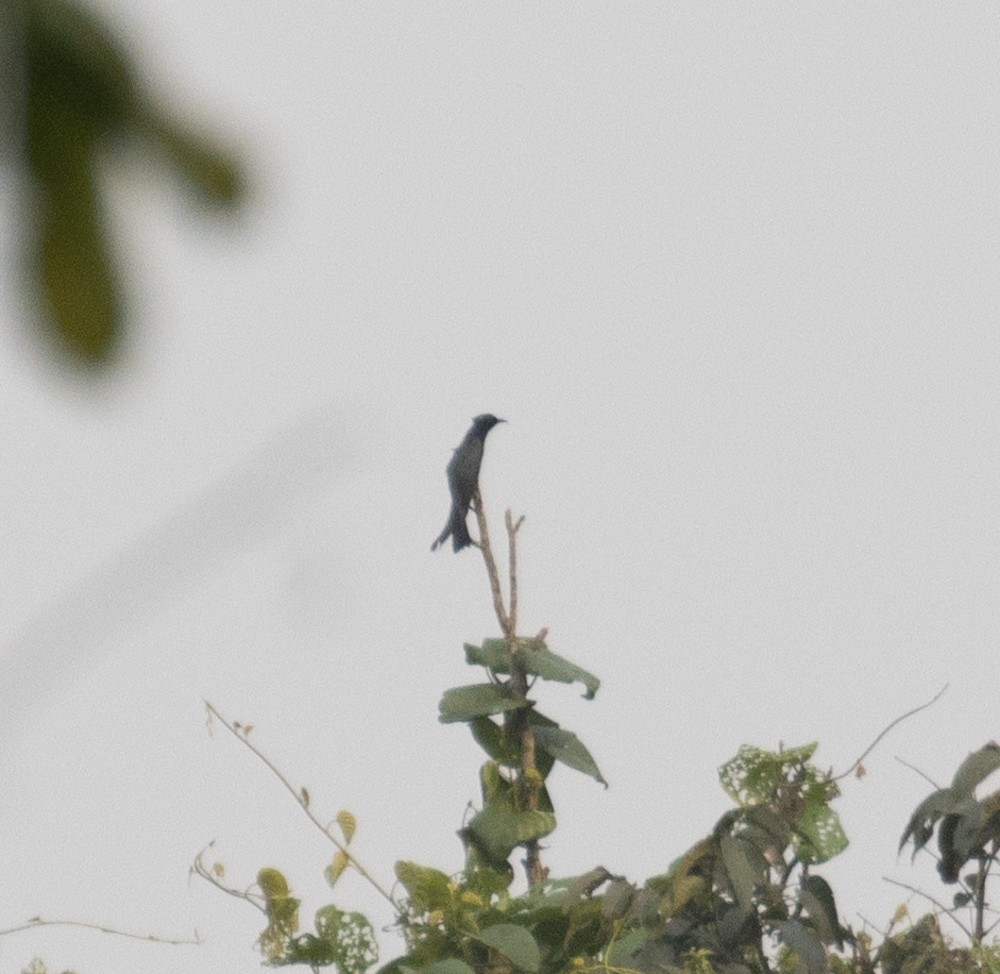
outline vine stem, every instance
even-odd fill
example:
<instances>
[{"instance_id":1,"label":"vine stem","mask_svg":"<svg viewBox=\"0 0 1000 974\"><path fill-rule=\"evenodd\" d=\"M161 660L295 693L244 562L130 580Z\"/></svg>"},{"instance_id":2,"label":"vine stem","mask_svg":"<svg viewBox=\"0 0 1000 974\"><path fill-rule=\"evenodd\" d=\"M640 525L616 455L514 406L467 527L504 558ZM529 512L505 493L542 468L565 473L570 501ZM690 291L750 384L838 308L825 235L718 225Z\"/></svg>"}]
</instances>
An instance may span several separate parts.
<instances>
[{"instance_id":1,"label":"vine stem","mask_svg":"<svg viewBox=\"0 0 1000 974\"><path fill-rule=\"evenodd\" d=\"M863 752L846 771L831 779L834 781L838 781L848 776L858 768L866 757L870 754L882 739L897 725L912 716L930 707L939 700L950 685L946 683L932 699L899 716L889 723L875 738Z\"/></svg>"},{"instance_id":2,"label":"vine stem","mask_svg":"<svg viewBox=\"0 0 1000 974\"><path fill-rule=\"evenodd\" d=\"M392 896L361 864L347 848L312 812L302 790L295 788L271 760L258 748L249 741L248 730L240 731L240 726L227 720L209 701L205 701L205 706L209 716L209 729L214 716L234 737L257 757L289 792L307 817L335 848L347 858L353 868L385 899L390 903L398 914L401 909Z\"/></svg>"},{"instance_id":3,"label":"vine stem","mask_svg":"<svg viewBox=\"0 0 1000 974\"><path fill-rule=\"evenodd\" d=\"M973 933L955 915L954 910L945 906L939 901L925 892L908 884L883 876L883 881L905 889L917 895L922 897L930 902L953 920L972 941L973 939Z\"/></svg>"},{"instance_id":4,"label":"vine stem","mask_svg":"<svg viewBox=\"0 0 1000 974\"><path fill-rule=\"evenodd\" d=\"M195 930L195 939L173 939L151 934L138 934L91 922L63 919L46 919L39 917L35 917L20 925L0 930L0 937L40 927L70 927L90 930L122 938L168 945L191 945L198 946L202 943Z\"/></svg>"}]
</instances>

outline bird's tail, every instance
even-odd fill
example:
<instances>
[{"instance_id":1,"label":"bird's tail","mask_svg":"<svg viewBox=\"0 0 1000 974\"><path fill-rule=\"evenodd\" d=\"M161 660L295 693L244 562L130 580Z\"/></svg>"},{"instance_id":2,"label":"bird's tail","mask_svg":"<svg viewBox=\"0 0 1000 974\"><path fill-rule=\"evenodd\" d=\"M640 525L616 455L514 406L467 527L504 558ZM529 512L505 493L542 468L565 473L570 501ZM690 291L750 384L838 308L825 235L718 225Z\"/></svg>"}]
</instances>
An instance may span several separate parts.
<instances>
[{"instance_id":1,"label":"bird's tail","mask_svg":"<svg viewBox=\"0 0 1000 974\"><path fill-rule=\"evenodd\" d=\"M450 517L448 522L441 533L432 544L431 551L435 551L440 546L451 536L453 543L453 551L458 551L472 544L472 539L470 535L464 518L459 515Z\"/></svg>"}]
</instances>

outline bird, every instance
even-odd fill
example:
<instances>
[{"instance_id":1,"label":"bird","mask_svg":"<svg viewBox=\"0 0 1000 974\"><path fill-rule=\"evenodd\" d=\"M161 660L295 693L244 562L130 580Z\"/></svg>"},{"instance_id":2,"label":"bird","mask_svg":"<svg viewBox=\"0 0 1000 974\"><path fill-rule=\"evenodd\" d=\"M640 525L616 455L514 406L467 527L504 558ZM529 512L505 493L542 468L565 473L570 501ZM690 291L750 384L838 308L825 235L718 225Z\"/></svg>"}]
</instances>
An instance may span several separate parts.
<instances>
[{"instance_id":1,"label":"bird","mask_svg":"<svg viewBox=\"0 0 1000 974\"><path fill-rule=\"evenodd\" d=\"M447 475L452 501L451 509L448 520L442 532L432 545L431 550L435 550L451 536L455 553L473 543L468 531L466 520L470 504L478 486L478 478L484 450L484 440L493 426L506 421L491 414L482 414L475 417L465 437L456 449L447 467Z\"/></svg>"}]
</instances>

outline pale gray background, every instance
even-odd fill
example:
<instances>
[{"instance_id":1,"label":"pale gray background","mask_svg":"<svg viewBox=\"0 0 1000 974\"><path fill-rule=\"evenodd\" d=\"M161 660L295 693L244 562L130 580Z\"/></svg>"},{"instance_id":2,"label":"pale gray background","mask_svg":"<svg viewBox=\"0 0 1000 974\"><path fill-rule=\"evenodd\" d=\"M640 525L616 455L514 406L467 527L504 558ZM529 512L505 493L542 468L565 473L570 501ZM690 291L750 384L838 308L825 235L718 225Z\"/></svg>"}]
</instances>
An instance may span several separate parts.
<instances>
[{"instance_id":1,"label":"pale gray background","mask_svg":"<svg viewBox=\"0 0 1000 974\"><path fill-rule=\"evenodd\" d=\"M0 972L17 971L32 955L85 972L254 971L258 915L186 876L190 860L212 838L234 884L250 883L261 864L284 868L310 911L331 899L321 875L329 850L267 773L225 735L206 736L202 698L256 727L255 738L330 818L344 805L360 818L356 852L387 883L400 856L456 870L463 858L454 832L476 791L479 753L464 730L435 722L441 689L477 678L462 662L461 643L496 633L479 556L427 550L447 514L444 465L474 414L488 409L511 420L490 436L482 483L495 524L506 505L528 516L522 535L522 629L550 628L550 645L604 678L596 702L545 687L542 706L586 739L611 784L610 791L561 768L551 778L560 824L545 858L557 876L601 864L639 880L661 870L709 829L727 805L715 769L746 741L770 748L820 739L819 763L844 770L889 720L952 684L939 704L895 730L839 804L852 847L828 870L848 921L885 923L906 894L881 882L885 873L949 898L932 873L895 859L897 837L928 784L893 760L898 753L940 781L997 731L1000 430L1000 220L1000 13L994 4L298 3L101 0L159 92L239 144L255 172L254 204L229 225L195 212L168 177L139 167L109 167L136 316L125 371L93 385L61 374L34 342L9 270L1 293L0 390L4 580L0 604L0 923L6 927L40 912L176 937L199 927L203 948L160 948L73 931L40 930L0 940ZM346 878L334 896L385 924L390 916L358 879ZM8 269L14 254L9 222L0 239Z\"/></svg>"}]
</instances>

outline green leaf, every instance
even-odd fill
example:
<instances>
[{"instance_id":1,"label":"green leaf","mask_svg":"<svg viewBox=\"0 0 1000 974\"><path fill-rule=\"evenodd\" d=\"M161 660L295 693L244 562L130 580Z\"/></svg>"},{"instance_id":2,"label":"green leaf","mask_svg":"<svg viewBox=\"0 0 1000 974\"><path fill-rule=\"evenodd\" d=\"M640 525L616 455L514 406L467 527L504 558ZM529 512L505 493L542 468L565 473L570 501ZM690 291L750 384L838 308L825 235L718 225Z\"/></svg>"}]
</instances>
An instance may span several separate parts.
<instances>
[{"instance_id":1,"label":"green leaf","mask_svg":"<svg viewBox=\"0 0 1000 974\"><path fill-rule=\"evenodd\" d=\"M470 730L475 740L491 759L508 768L517 768L521 766L521 755L520 748L508 741L501 726L489 717L476 717L469 721Z\"/></svg>"},{"instance_id":2,"label":"green leaf","mask_svg":"<svg viewBox=\"0 0 1000 974\"><path fill-rule=\"evenodd\" d=\"M981 831L983 823L983 809L981 803L973 799L968 799L956 808L954 814L957 819L954 825L952 836L952 846L955 853L964 863L982 846L984 840Z\"/></svg>"},{"instance_id":3,"label":"green leaf","mask_svg":"<svg viewBox=\"0 0 1000 974\"><path fill-rule=\"evenodd\" d=\"M558 761L593 778L607 788L607 782L603 779L596 763L585 746L573 732L550 726L532 726L535 738L545 751Z\"/></svg>"},{"instance_id":4,"label":"green leaf","mask_svg":"<svg viewBox=\"0 0 1000 974\"><path fill-rule=\"evenodd\" d=\"M809 875L806 879L800 895L800 903L816 924L821 938L825 943L837 943L838 947L842 945L842 939L836 903L832 889L825 879L817 875Z\"/></svg>"},{"instance_id":5,"label":"green leaf","mask_svg":"<svg viewBox=\"0 0 1000 974\"><path fill-rule=\"evenodd\" d=\"M488 805L476 815L461 832L462 837L482 850L491 863L504 863L515 847L535 839L539 839L551 833L556 827L555 814L540 811L528 812L516 811L508 802L498 801Z\"/></svg>"},{"instance_id":6,"label":"green leaf","mask_svg":"<svg viewBox=\"0 0 1000 974\"><path fill-rule=\"evenodd\" d=\"M606 957L608 971L635 966L632 962L636 954L646 945L649 935L647 930L640 928L636 928L626 932L618 939L613 942Z\"/></svg>"},{"instance_id":7,"label":"green leaf","mask_svg":"<svg viewBox=\"0 0 1000 974\"><path fill-rule=\"evenodd\" d=\"M720 782L733 801L743 807L765 803L772 799L779 784L786 781L790 771L805 766L817 748L817 743L813 743L776 752L770 752L748 745L742 745L737 755L719 769Z\"/></svg>"},{"instance_id":8,"label":"green leaf","mask_svg":"<svg viewBox=\"0 0 1000 974\"><path fill-rule=\"evenodd\" d=\"M914 811L907 826L902 835L899 845L899 852L910 838L914 837L914 856L926 843L932 833L931 825L942 815L952 812L963 799L956 796L951 788L936 790L925 798Z\"/></svg>"},{"instance_id":9,"label":"green leaf","mask_svg":"<svg viewBox=\"0 0 1000 974\"><path fill-rule=\"evenodd\" d=\"M315 926L321 940L329 946L330 956L341 974L361 974L378 960L378 948L374 930L366 917L356 912L343 912L331 904L319 909L315 916Z\"/></svg>"},{"instance_id":10,"label":"green leaf","mask_svg":"<svg viewBox=\"0 0 1000 974\"><path fill-rule=\"evenodd\" d=\"M488 683L453 688L446 690L439 704L439 720L443 723L468 721L480 717L487 716L521 708L526 705L525 701L514 699L498 685Z\"/></svg>"},{"instance_id":11,"label":"green leaf","mask_svg":"<svg viewBox=\"0 0 1000 974\"><path fill-rule=\"evenodd\" d=\"M592 700L600 686L600 680L592 674L549 650L543 641L532 638L518 639L519 655L527 673L548 680L566 683L581 682L586 690L585 697ZM481 648L466 643L465 648L467 660L470 664L486 666L497 673L509 673L511 663L509 649L504 639L486 639Z\"/></svg>"},{"instance_id":12,"label":"green leaf","mask_svg":"<svg viewBox=\"0 0 1000 974\"><path fill-rule=\"evenodd\" d=\"M473 968L462 960L455 958L451 958L444 960L435 962L424 967L420 974L475 974Z\"/></svg>"},{"instance_id":13,"label":"green leaf","mask_svg":"<svg viewBox=\"0 0 1000 974\"><path fill-rule=\"evenodd\" d=\"M395 876L408 893L413 907L418 913L425 913L440 909L445 910L451 902L450 877L436 869L422 866L410 861L397 861L394 866Z\"/></svg>"},{"instance_id":14,"label":"green leaf","mask_svg":"<svg viewBox=\"0 0 1000 974\"><path fill-rule=\"evenodd\" d=\"M202 200L214 205L229 206L238 202L244 194L244 181L236 159L211 142L198 135L184 130L172 120L160 114L148 112L143 114L144 127L151 139L174 165L177 171Z\"/></svg>"},{"instance_id":15,"label":"green leaf","mask_svg":"<svg viewBox=\"0 0 1000 974\"><path fill-rule=\"evenodd\" d=\"M801 860L806 863L813 864L823 863L833 858L845 849L849 843L836 812L823 801L807 805L797 825L797 833L793 837L793 847Z\"/></svg>"},{"instance_id":16,"label":"green leaf","mask_svg":"<svg viewBox=\"0 0 1000 974\"><path fill-rule=\"evenodd\" d=\"M48 185L47 198L37 217L40 243L35 273L47 299L53 324L68 351L85 361L100 362L109 356L119 335L121 320L121 305L117 273L105 238L104 219L91 170L79 170L76 160L66 158L63 178Z\"/></svg>"},{"instance_id":17,"label":"green leaf","mask_svg":"<svg viewBox=\"0 0 1000 974\"><path fill-rule=\"evenodd\" d=\"M789 920L777 924L777 930L780 941L797 955L809 974L824 974L828 969L828 965L826 953L816 933L797 920Z\"/></svg>"},{"instance_id":18,"label":"green leaf","mask_svg":"<svg viewBox=\"0 0 1000 974\"><path fill-rule=\"evenodd\" d=\"M751 861L750 848L737 837L727 834L720 837L720 853L729 881L738 904L745 913L749 913L753 908L753 899L755 888L766 880L766 863L763 871Z\"/></svg>"},{"instance_id":19,"label":"green leaf","mask_svg":"<svg viewBox=\"0 0 1000 974\"><path fill-rule=\"evenodd\" d=\"M483 930L476 939L505 956L516 968L529 974L536 974L540 965L540 953L537 942L526 928L512 924L497 924Z\"/></svg>"},{"instance_id":20,"label":"green leaf","mask_svg":"<svg viewBox=\"0 0 1000 974\"><path fill-rule=\"evenodd\" d=\"M973 793L977 785L990 774L1000 768L1000 746L991 741L978 751L971 753L961 764L954 777L951 787L954 793L966 795Z\"/></svg>"}]
</instances>

